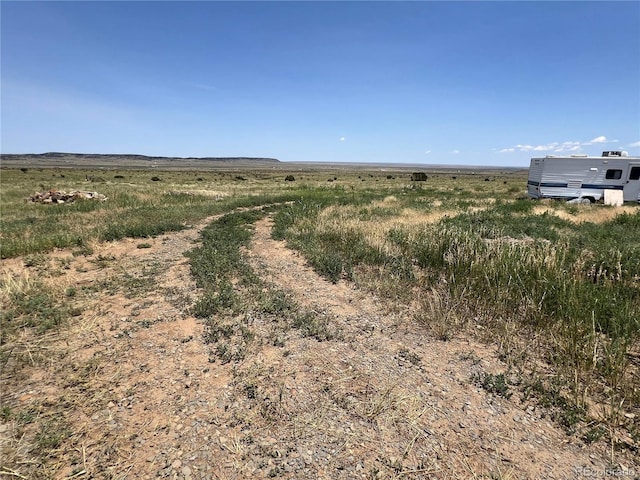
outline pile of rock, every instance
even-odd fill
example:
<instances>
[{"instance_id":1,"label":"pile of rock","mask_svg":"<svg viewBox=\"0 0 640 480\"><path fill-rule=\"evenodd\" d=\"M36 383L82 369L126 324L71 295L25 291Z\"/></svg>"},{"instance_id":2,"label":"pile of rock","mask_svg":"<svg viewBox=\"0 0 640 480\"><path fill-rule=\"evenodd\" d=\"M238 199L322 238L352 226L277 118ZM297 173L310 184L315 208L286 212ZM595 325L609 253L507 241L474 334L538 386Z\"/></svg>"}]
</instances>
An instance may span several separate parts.
<instances>
[{"instance_id":1,"label":"pile of rock","mask_svg":"<svg viewBox=\"0 0 640 480\"><path fill-rule=\"evenodd\" d=\"M102 202L107 200L106 196L97 192L83 191L75 191L69 192L53 190L45 192L37 192L27 198L28 201L33 203L54 204L72 203L78 199L97 200Z\"/></svg>"}]
</instances>

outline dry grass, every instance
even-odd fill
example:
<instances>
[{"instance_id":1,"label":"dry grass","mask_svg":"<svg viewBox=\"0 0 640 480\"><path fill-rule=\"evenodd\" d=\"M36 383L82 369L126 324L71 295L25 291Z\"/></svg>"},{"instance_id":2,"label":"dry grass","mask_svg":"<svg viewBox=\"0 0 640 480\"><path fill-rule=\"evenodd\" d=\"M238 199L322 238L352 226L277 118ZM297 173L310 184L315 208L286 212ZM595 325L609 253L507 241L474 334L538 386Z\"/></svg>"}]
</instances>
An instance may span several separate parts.
<instances>
[{"instance_id":1,"label":"dry grass","mask_svg":"<svg viewBox=\"0 0 640 480\"><path fill-rule=\"evenodd\" d=\"M634 206L625 206L614 208L610 208L594 207L590 205L571 205L569 209L566 209L564 204L548 205L541 204L533 208L533 214L538 215L552 215L571 222L577 224L588 222L599 224L607 222L622 214L634 214L638 209Z\"/></svg>"},{"instance_id":2,"label":"dry grass","mask_svg":"<svg viewBox=\"0 0 640 480\"><path fill-rule=\"evenodd\" d=\"M29 291L34 288L36 281L28 270L26 270L20 273L10 272L4 271L0 282L0 300L5 307L9 303L12 296Z\"/></svg>"},{"instance_id":3,"label":"dry grass","mask_svg":"<svg viewBox=\"0 0 640 480\"><path fill-rule=\"evenodd\" d=\"M388 255L400 255L400 250L389 239L389 232L394 229L401 229L411 236L424 230L425 226L432 225L447 217L453 217L459 214L462 210L458 209L438 208L423 210L406 207L394 197L386 197L383 201L373 202L369 206L361 207L351 205L343 206L329 206L321 212L314 224L315 231L319 234L332 234L339 233L360 235L368 245ZM474 207L472 211L480 211L485 207ZM304 223L296 228L305 229ZM381 217L380 210L385 211Z\"/></svg>"}]
</instances>

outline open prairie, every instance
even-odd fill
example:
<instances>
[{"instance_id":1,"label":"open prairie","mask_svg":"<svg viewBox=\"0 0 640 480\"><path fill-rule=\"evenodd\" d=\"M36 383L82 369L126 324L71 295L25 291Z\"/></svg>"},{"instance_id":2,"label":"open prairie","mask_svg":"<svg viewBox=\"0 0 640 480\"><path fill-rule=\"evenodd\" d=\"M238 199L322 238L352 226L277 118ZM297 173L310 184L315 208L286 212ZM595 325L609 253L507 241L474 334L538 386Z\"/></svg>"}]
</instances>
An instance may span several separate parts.
<instances>
[{"instance_id":1,"label":"open prairie","mask_svg":"<svg viewBox=\"0 0 640 480\"><path fill-rule=\"evenodd\" d=\"M640 205L630 204L617 208L525 199L526 171L423 169L425 181L412 181L413 169L396 167L229 163L211 168L42 168L36 165L0 170L1 338L0 476L8 478L200 479L231 478L341 479L434 478L572 478L640 475ZM91 191L107 196L105 201L85 199L62 203L28 203L28 196L51 191Z\"/></svg>"}]
</instances>

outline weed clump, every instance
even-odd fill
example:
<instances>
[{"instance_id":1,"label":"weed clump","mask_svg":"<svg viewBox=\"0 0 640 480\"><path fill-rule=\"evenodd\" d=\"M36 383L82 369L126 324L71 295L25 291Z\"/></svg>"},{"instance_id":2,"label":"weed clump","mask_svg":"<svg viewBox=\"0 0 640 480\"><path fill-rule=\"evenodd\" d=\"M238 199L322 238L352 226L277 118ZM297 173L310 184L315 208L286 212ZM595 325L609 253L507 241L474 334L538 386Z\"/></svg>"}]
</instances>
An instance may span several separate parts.
<instances>
[{"instance_id":1,"label":"weed clump","mask_svg":"<svg viewBox=\"0 0 640 480\"><path fill-rule=\"evenodd\" d=\"M474 378L476 384L488 392L509 399L512 394L509 390L509 386L504 374L491 374L486 372L482 375L479 375Z\"/></svg>"}]
</instances>

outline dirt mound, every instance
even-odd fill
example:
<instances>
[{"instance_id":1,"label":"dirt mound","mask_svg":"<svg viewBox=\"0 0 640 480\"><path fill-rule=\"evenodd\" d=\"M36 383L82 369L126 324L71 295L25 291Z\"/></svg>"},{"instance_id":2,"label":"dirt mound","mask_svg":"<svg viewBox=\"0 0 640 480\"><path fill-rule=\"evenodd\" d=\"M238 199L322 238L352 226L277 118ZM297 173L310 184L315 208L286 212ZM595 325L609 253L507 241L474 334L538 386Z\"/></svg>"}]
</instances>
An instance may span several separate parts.
<instances>
[{"instance_id":1,"label":"dirt mound","mask_svg":"<svg viewBox=\"0 0 640 480\"><path fill-rule=\"evenodd\" d=\"M27 198L28 201L33 203L54 204L72 203L79 199L91 200L95 200L103 202L107 200L106 196L97 192L85 191L76 191L68 192L55 190L51 190L46 192L37 192Z\"/></svg>"}]
</instances>

